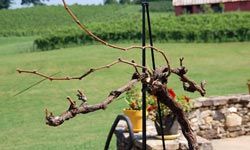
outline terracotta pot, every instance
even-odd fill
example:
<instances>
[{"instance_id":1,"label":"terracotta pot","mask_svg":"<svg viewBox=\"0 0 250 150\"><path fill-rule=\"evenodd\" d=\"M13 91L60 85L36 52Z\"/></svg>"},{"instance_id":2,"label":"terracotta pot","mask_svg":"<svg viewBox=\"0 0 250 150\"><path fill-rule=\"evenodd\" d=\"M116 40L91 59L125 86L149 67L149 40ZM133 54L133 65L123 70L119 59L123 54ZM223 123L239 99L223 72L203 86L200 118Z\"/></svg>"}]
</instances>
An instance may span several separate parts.
<instances>
[{"instance_id":1,"label":"terracotta pot","mask_svg":"<svg viewBox=\"0 0 250 150\"><path fill-rule=\"evenodd\" d=\"M142 110L134 110L124 109L123 112L126 116L128 116L131 122L133 127L133 131L136 132L141 132L142 130Z\"/></svg>"},{"instance_id":2,"label":"terracotta pot","mask_svg":"<svg viewBox=\"0 0 250 150\"><path fill-rule=\"evenodd\" d=\"M179 126L176 116L172 115L174 114L170 114L166 116L162 116L163 131L163 135L176 135L178 134ZM155 125L156 129L158 135L162 135L161 129L160 126L160 121L158 117L156 117Z\"/></svg>"}]
</instances>

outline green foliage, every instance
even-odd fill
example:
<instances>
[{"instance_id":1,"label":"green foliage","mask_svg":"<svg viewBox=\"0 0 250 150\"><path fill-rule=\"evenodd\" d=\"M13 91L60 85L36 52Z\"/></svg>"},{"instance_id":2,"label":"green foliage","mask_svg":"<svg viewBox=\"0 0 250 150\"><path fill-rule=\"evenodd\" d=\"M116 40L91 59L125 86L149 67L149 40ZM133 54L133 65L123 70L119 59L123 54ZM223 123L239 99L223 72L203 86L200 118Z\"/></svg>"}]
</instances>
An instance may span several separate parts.
<instances>
[{"instance_id":1,"label":"green foliage","mask_svg":"<svg viewBox=\"0 0 250 150\"><path fill-rule=\"evenodd\" d=\"M130 4L132 2L129 0L119 0L119 4Z\"/></svg>"},{"instance_id":2,"label":"green foliage","mask_svg":"<svg viewBox=\"0 0 250 150\"><path fill-rule=\"evenodd\" d=\"M39 5L43 5L42 1L50 1L48 0L21 0L21 5L30 4ZM3 8L8 9L9 8L11 3L12 3L13 0L0 0L0 9L5 9Z\"/></svg>"},{"instance_id":3,"label":"green foliage","mask_svg":"<svg viewBox=\"0 0 250 150\"><path fill-rule=\"evenodd\" d=\"M66 32L72 29L78 29L78 28L72 21L72 20L65 10L63 6L36 6L38 7L24 8L26 9L4 10L0 10L0 36L22 36L39 35L52 33L57 32ZM139 13L140 8L136 6L118 5L91 6L86 6L74 5L70 6L77 15L80 20L85 23L88 24L92 22L107 22L124 18L140 18L140 11ZM77 32L81 32L79 29Z\"/></svg>"},{"instance_id":4,"label":"green foliage","mask_svg":"<svg viewBox=\"0 0 250 150\"><path fill-rule=\"evenodd\" d=\"M42 1L50 1L48 0L22 0L21 3L21 5L30 4L39 5L43 5Z\"/></svg>"},{"instance_id":5,"label":"green foliage","mask_svg":"<svg viewBox=\"0 0 250 150\"><path fill-rule=\"evenodd\" d=\"M221 10L221 12L224 12L225 8L224 3L220 3L219 6L219 7Z\"/></svg>"},{"instance_id":6,"label":"green foliage","mask_svg":"<svg viewBox=\"0 0 250 150\"><path fill-rule=\"evenodd\" d=\"M211 4L203 4L205 5L201 5L202 9L204 13L213 13L213 9L211 8Z\"/></svg>"},{"instance_id":7,"label":"green foliage","mask_svg":"<svg viewBox=\"0 0 250 150\"><path fill-rule=\"evenodd\" d=\"M134 86L135 87L132 87L130 91L126 92L125 96L124 98L128 105L129 105L129 109L136 110L142 110L142 96L141 92L139 88Z\"/></svg>"},{"instance_id":8,"label":"green foliage","mask_svg":"<svg viewBox=\"0 0 250 150\"><path fill-rule=\"evenodd\" d=\"M154 41L171 42L219 42L242 41L250 41L250 13L246 12L241 12L217 14L185 15L177 17L169 13L153 12L151 13L153 37ZM39 36L35 41L34 47L43 50L54 49L95 42L79 29L69 16L62 6L40 6L33 8L10 10L0 10L0 36ZM80 21L84 23L92 31L97 35L104 39L113 42L124 41L139 41L141 38L141 16L140 7L136 5L115 5L93 6L83 6L75 5L70 7L77 15Z\"/></svg>"},{"instance_id":9,"label":"green foliage","mask_svg":"<svg viewBox=\"0 0 250 150\"><path fill-rule=\"evenodd\" d=\"M8 9L10 7L11 1L12 0L1 0L0 3L0 9Z\"/></svg>"},{"instance_id":10,"label":"green foliage","mask_svg":"<svg viewBox=\"0 0 250 150\"><path fill-rule=\"evenodd\" d=\"M142 94L140 89L142 88L140 87L137 85L138 86L133 86L129 92L128 90L125 94L124 99L126 101L129 106L130 107L125 109L137 110L142 110ZM148 93L146 93L146 106L148 111L149 111L148 107L155 104L155 100L153 96Z\"/></svg>"},{"instance_id":11,"label":"green foliage","mask_svg":"<svg viewBox=\"0 0 250 150\"><path fill-rule=\"evenodd\" d=\"M179 104L185 112L191 111L190 110L192 105L191 103L192 103L190 98L184 95L180 96L176 96L176 95L173 89L169 88L168 89L167 88L168 92L168 93L171 98L175 101L179 103ZM153 101L154 102L149 105L147 110L149 111L152 116L149 118L152 118L152 120L155 120L159 114L158 111L157 98L153 96L151 96ZM167 115L171 114L171 110L165 105L164 104L160 104L161 111L161 115L164 116L169 116Z\"/></svg>"},{"instance_id":12,"label":"green foliage","mask_svg":"<svg viewBox=\"0 0 250 150\"><path fill-rule=\"evenodd\" d=\"M201 5L202 13L220 13L224 12L224 4L222 3L219 3L215 4L207 4Z\"/></svg>"},{"instance_id":13,"label":"green foliage","mask_svg":"<svg viewBox=\"0 0 250 150\"><path fill-rule=\"evenodd\" d=\"M160 15L152 17L153 37L154 41L170 42L174 41L181 42L219 42L242 41L250 41L250 13L229 13L227 14L218 14L196 15L186 15L177 17L170 15ZM134 23L133 24L133 20L124 18L113 22L105 23L94 23L88 24L89 28L98 36L105 40L112 41L122 41L126 40L133 41L139 41L141 38L141 26L140 22ZM38 39L34 42L37 48L43 50L55 49L69 46L74 45L90 43L95 41L84 33L79 32L79 29L69 29L68 31L63 33L61 32L59 33L55 32L52 34L46 35Z\"/></svg>"},{"instance_id":14,"label":"green foliage","mask_svg":"<svg viewBox=\"0 0 250 150\"><path fill-rule=\"evenodd\" d=\"M132 0L132 3L135 4L141 4L141 0Z\"/></svg>"},{"instance_id":15,"label":"green foliage","mask_svg":"<svg viewBox=\"0 0 250 150\"><path fill-rule=\"evenodd\" d=\"M159 0L157 1L153 1L149 2L149 7L151 12L173 12L174 9L173 8L172 1L163 0Z\"/></svg>"},{"instance_id":16,"label":"green foliage","mask_svg":"<svg viewBox=\"0 0 250 150\"><path fill-rule=\"evenodd\" d=\"M104 0L104 3L105 5L110 4L118 4L118 1L116 0Z\"/></svg>"}]
</instances>

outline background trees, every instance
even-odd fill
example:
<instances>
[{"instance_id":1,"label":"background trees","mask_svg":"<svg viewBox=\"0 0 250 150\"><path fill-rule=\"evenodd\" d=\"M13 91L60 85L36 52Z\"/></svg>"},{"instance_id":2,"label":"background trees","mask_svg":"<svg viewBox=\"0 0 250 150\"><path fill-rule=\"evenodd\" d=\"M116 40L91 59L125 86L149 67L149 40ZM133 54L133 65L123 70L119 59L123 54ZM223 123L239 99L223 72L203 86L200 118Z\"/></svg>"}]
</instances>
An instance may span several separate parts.
<instances>
[{"instance_id":1,"label":"background trees","mask_svg":"<svg viewBox=\"0 0 250 150\"><path fill-rule=\"evenodd\" d=\"M129 0L119 0L119 4L130 4L132 2Z\"/></svg>"},{"instance_id":2,"label":"background trees","mask_svg":"<svg viewBox=\"0 0 250 150\"><path fill-rule=\"evenodd\" d=\"M104 4L106 5L107 4L118 4L118 1L114 0L104 0Z\"/></svg>"},{"instance_id":3,"label":"background trees","mask_svg":"<svg viewBox=\"0 0 250 150\"><path fill-rule=\"evenodd\" d=\"M106 5L107 4L141 4L141 0L104 0L104 4ZM170 2L171 4L172 0L148 0L148 2L166 2L164 3L169 2Z\"/></svg>"},{"instance_id":4,"label":"background trees","mask_svg":"<svg viewBox=\"0 0 250 150\"><path fill-rule=\"evenodd\" d=\"M21 3L21 5L28 4L39 5L43 5L43 1L50 1L48 0L22 0Z\"/></svg>"},{"instance_id":5,"label":"background trees","mask_svg":"<svg viewBox=\"0 0 250 150\"><path fill-rule=\"evenodd\" d=\"M11 0L1 0L0 3L0 9L5 9L9 8L10 4L11 4Z\"/></svg>"},{"instance_id":6,"label":"background trees","mask_svg":"<svg viewBox=\"0 0 250 150\"><path fill-rule=\"evenodd\" d=\"M31 4L36 5L44 5L44 3L42 2L46 1L50 1L48 0L22 0L21 3L21 5L27 5ZM11 3L15 2L13 1L15 0L1 0L0 3L0 9L8 9L10 7Z\"/></svg>"}]
</instances>

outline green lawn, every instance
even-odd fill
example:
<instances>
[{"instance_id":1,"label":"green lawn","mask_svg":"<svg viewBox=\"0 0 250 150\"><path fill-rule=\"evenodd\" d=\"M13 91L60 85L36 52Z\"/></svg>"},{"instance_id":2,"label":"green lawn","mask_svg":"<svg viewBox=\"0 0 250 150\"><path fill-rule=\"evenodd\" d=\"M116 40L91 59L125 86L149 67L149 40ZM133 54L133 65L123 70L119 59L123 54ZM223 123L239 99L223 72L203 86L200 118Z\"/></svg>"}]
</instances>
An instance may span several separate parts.
<instances>
[{"instance_id":1,"label":"green lawn","mask_svg":"<svg viewBox=\"0 0 250 150\"><path fill-rule=\"evenodd\" d=\"M57 114L61 113L68 108L67 96L75 97L76 89L84 89L88 97L90 104L99 103L112 90L126 83L130 78L133 69L125 65L116 66L108 70L105 70L88 77L82 81L46 81L20 95L14 97L14 95L42 78L25 74L20 75L15 72L16 68L27 69L35 69L48 74L52 74L60 71L59 76L70 76L79 75L84 71L91 67L97 67L111 62L119 57L130 60L133 59L140 63L140 51L123 52L98 45L90 45L44 52L29 52L32 47L33 36L25 38L0 38L0 109L1 118L0 121L0 150L29 150L39 149L43 150L50 149L54 150L69 149L89 149L98 150L103 149L108 132L114 119L127 104L122 100L116 101L109 106L107 110L79 116L71 120L66 122L61 126L56 128L46 126L44 122L44 109L47 108ZM189 70L189 76L196 81L200 81L204 79L207 81L207 90L208 96L217 95L224 95L238 93L247 93L246 80L250 78L250 42L243 43L200 44L187 44L183 43L167 44L154 44L164 49L170 60L173 67L177 67L179 57L184 56L185 60L184 62ZM183 91L177 77L172 77L169 84L180 94L184 93L193 97L200 96L197 94L190 94ZM164 61L157 54L157 64L162 65ZM120 44L127 47L129 44ZM113 143L113 150L115 148Z\"/></svg>"}]
</instances>

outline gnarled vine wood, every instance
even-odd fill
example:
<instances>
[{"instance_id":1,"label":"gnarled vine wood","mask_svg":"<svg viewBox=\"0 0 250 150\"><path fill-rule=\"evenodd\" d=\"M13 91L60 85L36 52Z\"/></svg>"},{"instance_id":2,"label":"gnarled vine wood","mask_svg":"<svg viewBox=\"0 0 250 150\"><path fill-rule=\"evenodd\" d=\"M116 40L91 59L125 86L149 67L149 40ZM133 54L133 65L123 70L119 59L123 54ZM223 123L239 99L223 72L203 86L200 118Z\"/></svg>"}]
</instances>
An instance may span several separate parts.
<instances>
[{"instance_id":1,"label":"gnarled vine wood","mask_svg":"<svg viewBox=\"0 0 250 150\"><path fill-rule=\"evenodd\" d=\"M46 124L53 126L58 126L62 124L67 120L71 119L75 117L79 114L84 114L92 112L99 110L103 110L107 108L108 104L112 103L118 97L125 92L130 90L132 86L139 82L146 85L147 88L142 90L147 90L147 92L157 97L157 99L171 109L171 110L177 117L181 127L183 133L187 140L189 145L189 149L198 149L197 141L195 136L186 117L184 112L179 104L170 97L167 90L167 85L169 77L172 73L180 77L180 81L183 83L183 87L185 91L193 92L198 91L203 97L206 93L204 86L206 82L203 82L199 85L197 84L186 76L187 70L183 65L183 58L180 59L180 67L176 68L171 68L170 64L166 55L163 51L157 48L150 45L148 46L131 46L126 48L111 44L103 40L97 36L87 29L85 25L80 22L72 11L67 5L65 1L63 0L64 7L73 19L82 30L97 41L106 46L120 50L124 51L128 51L134 49L143 49L148 48L152 49L156 52L160 53L166 62L166 65L163 67L159 67L154 70L151 69L138 64L134 61L129 61L119 58L115 61L107 65L95 68L92 68L82 74L82 75L74 77L52 77L36 71L25 70L17 69L18 73L24 73L36 75L49 80L81 80L87 76L95 72L103 69L107 69L115 65L122 63L126 64L130 67L132 67L135 69L135 73L132 75L132 79L125 85L115 90L111 91L107 97L101 102L97 104L91 105L88 104L86 95L82 91L78 90L78 99L82 101L80 105L77 106L76 101L72 100L72 98L66 97L70 104L68 109L60 115L56 116L51 112L46 109ZM146 72L138 71L141 69L147 70Z\"/></svg>"}]
</instances>

